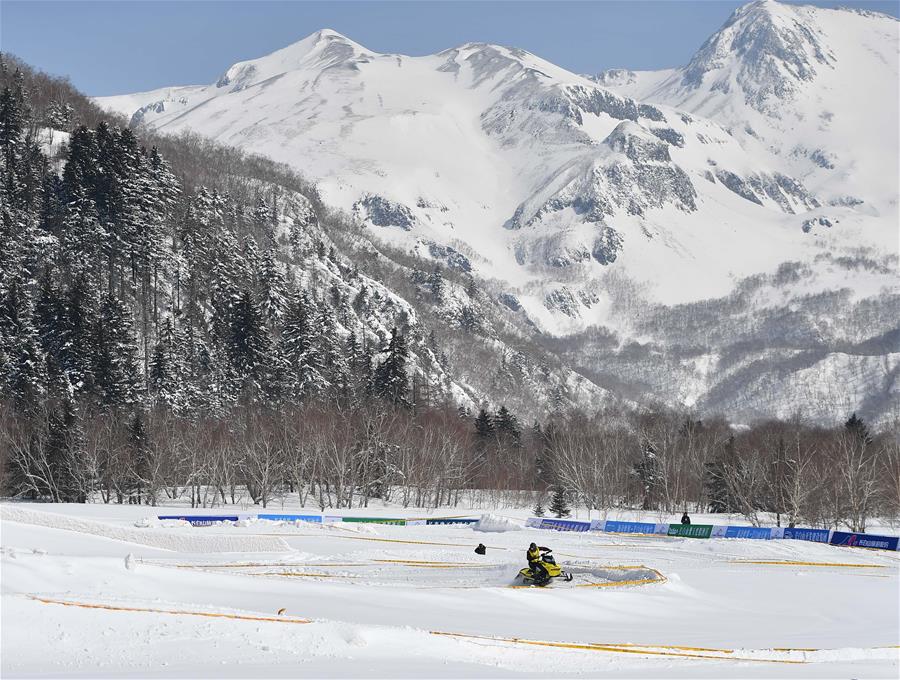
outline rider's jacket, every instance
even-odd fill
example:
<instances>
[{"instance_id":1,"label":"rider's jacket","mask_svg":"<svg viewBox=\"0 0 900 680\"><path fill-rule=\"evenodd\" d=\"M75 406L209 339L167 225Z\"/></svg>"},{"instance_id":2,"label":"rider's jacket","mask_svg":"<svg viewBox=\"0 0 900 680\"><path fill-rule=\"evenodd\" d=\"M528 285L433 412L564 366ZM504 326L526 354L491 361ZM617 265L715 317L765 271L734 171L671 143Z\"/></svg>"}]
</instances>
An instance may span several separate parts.
<instances>
[{"instance_id":1,"label":"rider's jacket","mask_svg":"<svg viewBox=\"0 0 900 680\"><path fill-rule=\"evenodd\" d=\"M541 551L546 551L549 549L538 546L533 550L529 548L526 552L527 560L531 562L541 561Z\"/></svg>"}]
</instances>

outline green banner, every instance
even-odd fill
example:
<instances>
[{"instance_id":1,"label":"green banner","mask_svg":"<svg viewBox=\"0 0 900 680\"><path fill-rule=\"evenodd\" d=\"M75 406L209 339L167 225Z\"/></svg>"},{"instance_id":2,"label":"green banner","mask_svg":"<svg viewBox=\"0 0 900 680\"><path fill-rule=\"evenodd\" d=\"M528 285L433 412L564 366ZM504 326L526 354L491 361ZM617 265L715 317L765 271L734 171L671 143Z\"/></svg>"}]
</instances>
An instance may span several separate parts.
<instances>
[{"instance_id":1,"label":"green banner","mask_svg":"<svg viewBox=\"0 0 900 680\"><path fill-rule=\"evenodd\" d=\"M370 517L342 517L342 522L369 523L399 525L405 525L406 519Z\"/></svg>"},{"instance_id":2,"label":"green banner","mask_svg":"<svg viewBox=\"0 0 900 680\"><path fill-rule=\"evenodd\" d=\"M668 536L684 537L691 538L710 538L713 525L687 524L669 524Z\"/></svg>"}]
</instances>

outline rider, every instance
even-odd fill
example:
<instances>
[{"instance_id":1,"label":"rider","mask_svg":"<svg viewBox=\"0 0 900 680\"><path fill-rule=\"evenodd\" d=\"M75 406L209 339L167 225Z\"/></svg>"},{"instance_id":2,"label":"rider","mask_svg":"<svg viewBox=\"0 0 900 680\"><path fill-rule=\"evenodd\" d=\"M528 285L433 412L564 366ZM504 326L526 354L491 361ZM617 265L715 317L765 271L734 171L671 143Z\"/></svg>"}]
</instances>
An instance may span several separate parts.
<instances>
[{"instance_id":1,"label":"rider","mask_svg":"<svg viewBox=\"0 0 900 680\"><path fill-rule=\"evenodd\" d=\"M526 557L532 573L533 579L537 582L541 581L547 578L548 574L547 569L542 565L543 554L551 552L550 548L539 546L532 542L526 552Z\"/></svg>"}]
</instances>

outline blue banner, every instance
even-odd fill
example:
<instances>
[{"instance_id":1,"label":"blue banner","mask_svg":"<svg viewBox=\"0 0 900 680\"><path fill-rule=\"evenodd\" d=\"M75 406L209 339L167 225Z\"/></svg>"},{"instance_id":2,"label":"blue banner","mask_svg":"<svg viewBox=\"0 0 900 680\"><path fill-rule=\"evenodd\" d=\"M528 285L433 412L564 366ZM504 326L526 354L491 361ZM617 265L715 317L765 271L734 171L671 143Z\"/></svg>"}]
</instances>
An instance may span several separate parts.
<instances>
[{"instance_id":1,"label":"blue banner","mask_svg":"<svg viewBox=\"0 0 900 680\"><path fill-rule=\"evenodd\" d=\"M831 531L827 529L793 528L784 528L784 539L802 540L827 543L830 537Z\"/></svg>"},{"instance_id":2,"label":"blue banner","mask_svg":"<svg viewBox=\"0 0 900 680\"><path fill-rule=\"evenodd\" d=\"M426 522L427 525L445 525L462 524L466 525L478 522L479 520L471 518L438 518L434 519L428 519Z\"/></svg>"},{"instance_id":3,"label":"blue banner","mask_svg":"<svg viewBox=\"0 0 900 680\"><path fill-rule=\"evenodd\" d=\"M607 520L604 529L607 532L645 534L652 534L656 533L657 524L651 523L620 521Z\"/></svg>"},{"instance_id":4,"label":"blue banner","mask_svg":"<svg viewBox=\"0 0 900 680\"><path fill-rule=\"evenodd\" d=\"M161 520L181 520L189 522L193 526L209 526L226 521L238 522L238 516L208 516L202 515L198 516L184 515L171 515L169 516L157 516Z\"/></svg>"},{"instance_id":5,"label":"blue banner","mask_svg":"<svg viewBox=\"0 0 900 680\"><path fill-rule=\"evenodd\" d=\"M323 518L319 515L284 514L257 514L258 519L261 519L273 521L285 521L290 522L299 521L321 523Z\"/></svg>"},{"instance_id":6,"label":"blue banner","mask_svg":"<svg viewBox=\"0 0 900 680\"><path fill-rule=\"evenodd\" d=\"M746 526L727 526L723 537L728 538L757 539L768 540L772 538L772 531L770 528Z\"/></svg>"},{"instance_id":7,"label":"blue banner","mask_svg":"<svg viewBox=\"0 0 900 680\"><path fill-rule=\"evenodd\" d=\"M585 522L572 520L554 519L544 518L541 523L540 528L545 529L549 529L561 531L566 531L585 532L590 530L590 522Z\"/></svg>"},{"instance_id":8,"label":"blue banner","mask_svg":"<svg viewBox=\"0 0 900 680\"><path fill-rule=\"evenodd\" d=\"M855 533L834 531L832 535L830 543L833 545L891 550L898 550L898 537L872 535L861 533Z\"/></svg>"}]
</instances>

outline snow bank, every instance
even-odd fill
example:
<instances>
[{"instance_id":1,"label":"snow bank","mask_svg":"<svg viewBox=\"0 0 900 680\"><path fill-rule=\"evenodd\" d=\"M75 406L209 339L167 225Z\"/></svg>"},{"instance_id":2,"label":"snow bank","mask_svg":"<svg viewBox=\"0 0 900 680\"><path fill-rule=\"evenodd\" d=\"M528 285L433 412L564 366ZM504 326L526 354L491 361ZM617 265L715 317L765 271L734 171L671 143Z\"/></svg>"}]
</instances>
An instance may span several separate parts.
<instances>
[{"instance_id":1,"label":"snow bank","mask_svg":"<svg viewBox=\"0 0 900 680\"><path fill-rule=\"evenodd\" d=\"M482 515L478 521L472 525L473 530L482 532L501 533L499 532L518 531L524 528L522 525L508 518L494 515Z\"/></svg>"},{"instance_id":2,"label":"snow bank","mask_svg":"<svg viewBox=\"0 0 900 680\"><path fill-rule=\"evenodd\" d=\"M0 506L0 520L10 521L82 533L167 550L192 553L225 552L286 552L291 549L283 539L271 536L219 535L196 535L192 533L164 533L133 528L121 527L53 513L48 513L20 507Z\"/></svg>"},{"instance_id":3,"label":"snow bank","mask_svg":"<svg viewBox=\"0 0 900 680\"><path fill-rule=\"evenodd\" d=\"M157 517L153 516L143 518L135 522L134 526L138 528L161 528L184 527L190 527L191 525L189 521L177 519L168 519L162 520Z\"/></svg>"}]
</instances>

